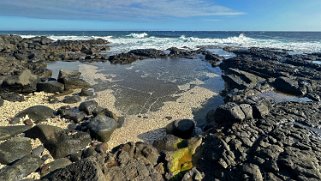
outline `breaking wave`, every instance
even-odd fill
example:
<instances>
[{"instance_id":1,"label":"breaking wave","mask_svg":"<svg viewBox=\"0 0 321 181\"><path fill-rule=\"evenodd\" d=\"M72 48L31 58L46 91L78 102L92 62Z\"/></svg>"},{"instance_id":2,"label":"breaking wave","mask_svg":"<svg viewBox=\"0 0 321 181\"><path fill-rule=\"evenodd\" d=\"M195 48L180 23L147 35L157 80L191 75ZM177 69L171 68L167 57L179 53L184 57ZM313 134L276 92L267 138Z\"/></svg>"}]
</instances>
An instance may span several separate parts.
<instances>
[{"instance_id":1,"label":"breaking wave","mask_svg":"<svg viewBox=\"0 0 321 181\"><path fill-rule=\"evenodd\" d=\"M194 49L196 49L201 46L210 46L221 47L230 46L243 47L247 48L248 47L275 48L291 50L300 53L321 52L321 41L295 41L291 40L285 41L276 39L262 38L253 38L249 37L244 34L240 34L239 36L232 36L225 38L202 38L190 36L190 37L183 35L179 37L164 37L150 36L146 33L129 33L131 34L120 36L59 36L51 35L46 37L56 40L85 40L101 38L107 40L111 43L111 48L112 54L115 53L126 52L134 49L153 48L163 50L167 49L171 47L188 47ZM34 37L37 35L22 35L23 38L29 38Z\"/></svg>"}]
</instances>

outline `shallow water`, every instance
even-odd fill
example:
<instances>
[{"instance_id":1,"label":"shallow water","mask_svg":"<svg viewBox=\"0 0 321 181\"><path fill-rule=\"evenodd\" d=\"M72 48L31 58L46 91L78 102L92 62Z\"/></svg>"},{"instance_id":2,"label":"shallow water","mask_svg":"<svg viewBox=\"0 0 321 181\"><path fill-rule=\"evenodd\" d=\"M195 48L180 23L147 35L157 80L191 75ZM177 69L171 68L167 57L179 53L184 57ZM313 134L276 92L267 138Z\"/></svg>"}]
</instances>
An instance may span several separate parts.
<instances>
[{"instance_id":1,"label":"shallow water","mask_svg":"<svg viewBox=\"0 0 321 181\"><path fill-rule=\"evenodd\" d=\"M165 102L174 101L183 93L186 92L196 86L204 88L217 94L224 89L224 82L221 77L221 70L217 67L213 67L207 62L203 61L200 59L183 59L149 59L138 61L128 65L113 65L108 62L104 63L103 62L90 64L90 66L95 66L99 74L101 74L105 77L99 80L95 80L96 84L93 86L96 91L113 90L113 93L116 98L115 107L125 115L135 115L146 114L157 111L163 106ZM195 118L204 118L208 110L216 107L223 103L223 99L219 96L215 96L204 103L204 107L200 109L194 109L193 112ZM53 70L54 76L57 76L59 69L79 70L79 66L87 66L79 62L56 62L48 65L49 69ZM195 92L193 96L199 96L196 94L203 94Z\"/></svg>"},{"instance_id":2,"label":"shallow water","mask_svg":"<svg viewBox=\"0 0 321 181\"><path fill-rule=\"evenodd\" d=\"M268 99L271 100L276 103L287 102L303 102L301 103L311 102L312 100L306 97L300 97L292 95L285 94L280 92L272 91L268 91L270 92L265 92L260 95L260 96Z\"/></svg>"}]
</instances>

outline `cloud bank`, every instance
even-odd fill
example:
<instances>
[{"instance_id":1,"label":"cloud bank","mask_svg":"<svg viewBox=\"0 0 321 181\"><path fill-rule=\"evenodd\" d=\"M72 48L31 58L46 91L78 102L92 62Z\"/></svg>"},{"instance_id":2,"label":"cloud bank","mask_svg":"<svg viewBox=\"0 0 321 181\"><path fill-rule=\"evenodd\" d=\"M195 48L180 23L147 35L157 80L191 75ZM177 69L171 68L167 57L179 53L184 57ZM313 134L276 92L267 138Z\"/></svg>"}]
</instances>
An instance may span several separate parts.
<instances>
[{"instance_id":1,"label":"cloud bank","mask_svg":"<svg viewBox=\"0 0 321 181\"><path fill-rule=\"evenodd\" d=\"M172 17L177 18L199 17L210 16L234 16L244 14L224 6L218 5L212 1L204 0L0 0L0 15L5 16L17 16L50 19L77 19L84 20L82 19L91 20L123 20L144 19L148 19Z\"/></svg>"}]
</instances>

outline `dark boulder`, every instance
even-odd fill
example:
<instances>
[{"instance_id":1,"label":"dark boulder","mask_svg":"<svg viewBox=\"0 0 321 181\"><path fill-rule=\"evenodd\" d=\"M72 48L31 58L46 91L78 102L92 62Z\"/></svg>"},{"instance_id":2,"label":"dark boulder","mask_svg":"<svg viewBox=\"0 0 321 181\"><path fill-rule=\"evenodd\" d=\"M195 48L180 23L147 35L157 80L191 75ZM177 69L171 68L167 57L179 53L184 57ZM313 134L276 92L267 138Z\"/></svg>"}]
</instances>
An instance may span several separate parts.
<instances>
[{"instance_id":1,"label":"dark boulder","mask_svg":"<svg viewBox=\"0 0 321 181\"><path fill-rule=\"evenodd\" d=\"M14 136L24 132L30 129L32 127L30 126L20 125L18 126L1 126L0 129L0 141L3 140L7 139Z\"/></svg>"},{"instance_id":2,"label":"dark boulder","mask_svg":"<svg viewBox=\"0 0 321 181\"><path fill-rule=\"evenodd\" d=\"M94 160L89 158L87 159L81 160L68 166L65 168L59 169L47 175L47 176L42 179L45 181L61 181L78 180L103 181L107 180L104 175L102 171L101 166Z\"/></svg>"},{"instance_id":3,"label":"dark boulder","mask_svg":"<svg viewBox=\"0 0 321 181\"><path fill-rule=\"evenodd\" d=\"M52 162L49 163L44 165L40 168L40 172L41 176L44 176L51 172L52 172L59 169L64 168L69 165L73 163L68 159L66 158L59 158L61 159L57 159Z\"/></svg>"},{"instance_id":4,"label":"dark boulder","mask_svg":"<svg viewBox=\"0 0 321 181\"><path fill-rule=\"evenodd\" d=\"M65 88L64 86L65 85L61 83L56 81L48 81L46 82L41 82L37 84L37 91L43 91L49 93L55 93L59 92L59 93L63 92Z\"/></svg>"},{"instance_id":5,"label":"dark boulder","mask_svg":"<svg viewBox=\"0 0 321 181\"><path fill-rule=\"evenodd\" d=\"M111 135L118 126L117 122L113 119L104 115L100 114L99 114L89 122L88 127L89 130L92 137L100 141L105 142L109 141Z\"/></svg>"},{"instance_id":6,"label":"dark boulder","mask_svg":"<svg viewBox=\"0 0 321 181\"><path fill-rule=\"evenodd\" d=\"M215 122L219 125L231 125L237 122L239 122L243 121L246 117L240 106L235 103L234 103L231 102L227 103L218 107L215 112L214 116Z\"/></svg>"},{"instance_id":7,"label":"dark boulder","mask_svg":"<svg viewBox=\"0 0 321 181\"><path fill-rule=\"evenodd\" d=\"M68 104L72 104L77 103L81 101L81 97L77 95L72 95L74 96L67 96L64 98L62 102Z\"/></svg>"},{"instance_id":8,"label":"dark boulder","mask_svg":"<svg viewBox=\"0 0 321 181\"><path fill-rule=\"evenodd\" d=\"M129 64L138 60L142 58L138 56L133 54L126 53L122 53L120 54L114 55L109 57L108 60L113 64Z\"/></svg>"},{"instance_id":9,"label":"dark boulder","mask_svg":"<svg viewBox=\"0 0 321 181\"><path fill-rule=\"evenodd\" d=\"M79 107L79 110L84 112L89 115L91 115L98 106L98 103L96 101L92 100L89 101L83 102L82 102Z\"/></svg>"},{"instance_id":10,"label":"dark boulder","mask_svg":"<svg viewBox=\"0 0 321 181\"><path fill-rule=\"evenodd\" d=\"M31 144L31 140L29 138L19 137L14 137L16 138L12 138L0 144L0 163L4 164L8 164L13 162L31 153L32 148Z\"/></svg>"},{"instance_id":11,"label":"dark boulder","mask_svg":"<svg viewBox=\"0 0 321 181\"><path fill-rule=\"evenodd\" d=\"M70 134L64 130L58 127L48 125L40 124L29 130L25 133L26 136L32 138L39 138L40 140L49 151L54 158L62 158L71 154L76 153L81 150L85 148L90 142L91 141L90 136L89 134L82 132L78 132Z\"/></svg>"},{"instance_id":12,"label":"dark boulder","mask_svg":"<svg viewBox=\"0 0 321 181\"><path fill-rule=\"evenodd\" d=\"M7 89L11 91L25 93L30 93L36 91L37 87L36 87L37 85L38 77L31 72L30 70L26 69L21 72L17 73L17 74L6 77L1 86L3 89Z\"/></svg>"},{"instance_id":13,"label":"dark boulder","mask_svg":"<svg viewBox=\"0 0 321 181\"><path fill-rule=\"evenodd\" d=\"M181 120L177 120L171 123L166 126L166 133L168 134L172 134L176 136L184 139L188 139L192 137L194 135L195 129L195 122L192 120L187 119L183 119Z\"/></svg>"},{"instance_id":14,"label":"dark boulder","mask_svg":"<svg viewBox=\"0 0 321 181\"><path fill-rule=\"evenodd\" d=\"M47 143L48 145L51 140L55 140L58 133L62 132L63 130L62 128L50 125L42 124L38 124L29 130L25 132L25 136L30 138L34 139L38 138L42 143L46 145Z\"/></svg>"},{"instance_id":15,"label":"dark boulder","mask_svg":"<svg viewBox=\"0 0 321 181\"><path fill-rule=\"evenodd\" d=\"M78 108L70 108L66 107L62 107L58 109L57 113L63 118L71 120L75 122L76 123L78 123L84 120L86 116L86 114L85 113L78 110Z\"/></svg>"},{"instance_id":16,"label":"dark boulder","mask_svg":"<svg viewBox=\"0 0 321 181\"><path fill-rule=\"evenodd\" d=\"M275 80L274 85L274 87L278 90L282 92L283 92L300 96L304 96L307 92L306 88L300 86L298 81L288 77L279 77Z\"/></svg>"},{"instance_id":17,"label":"dark boulder","mask_svg":"<svg viewBox=\"0 0 321 181\"><path fill-rule=\"evenodd\" d=\"M78 152L85 148L91 142L90 135L84 132L78 132L71 134L69 134L65 132L59 132L55 137L54 139L49 140L49 141L45 146L49 151L54 158L62 158L67 156Z\"/></svg>"},{"instance_id":18,"label":"dark boulder","mask_svg":"<svg viewBox=\"0 0 321 181\"><path fill-rule=\"evenodd\" d=\"M137 50L132 50L127 53L131 54L135 54L133 55L149 58L157 58L163 56L164 56L164 52L159 50L153 49L135 49Z\"/></svg>"},{"instance_id":19,"label":"dark boulder","mask_svg":"<svg viewBox=\"0 0 321 181\"><path fill-rule=\"evenodd\" d=\"M82 91L78 94L81 96L94 96L95 94L95 93L94 89L90 88L84 88L80 90Z\"/></svg>"},{"instance_id":20,"label":"dark boulder","mask_svg":"<svg viewBox=\"0 0 321 181\"><path fill-rule=\"evenodd\" d=\"M55 111L48 107L40 105L36 105L38 106L33 106L26 109L22 111L15 116L12 121L13 123L17 123L22 119L23 119L27 116L35 122L37 122L36 123L45 121L50 118L52 118L54 117L54 113Z\"/></svg>"},{"instance_id":21,"label":"dark boulder","mask_svg":"<svg viewBox=\"0 0 321 181\"><path fill-rule=\"evenodd\" d=\"M13 181L22 180L22 179L38 169L43 162L40 157L28 155L19 160L13 164L5 167L0 170L0 180L7 181Z\"/></svg>"},{"instance_id":22,"label":"dark boulder","mask_svg":"<svg viewBox=\"0 0 321 181\"><path fill-rule=\"evenodd\" d=\"M25 101L25 100L24 96L19 94L15 92L3 91L4 92L0 91L0 95L3 100L5 100L13 102L20 102Z\"/></svg>"},{"instance_id":23,"label":"dark boulder","mask_svg":"<svg viewBox=\"0 0 321 181\"><path fill-rule=\"evenodd\" d=\"M58 78L58 82L63 83L65 85L65 89L68 90L76 88L85 88L90 86L91 85L84 80L80 78L81 74L81 73L77 71L73 71L61 70L59 72Z\"/></svg>"}]
</instances>

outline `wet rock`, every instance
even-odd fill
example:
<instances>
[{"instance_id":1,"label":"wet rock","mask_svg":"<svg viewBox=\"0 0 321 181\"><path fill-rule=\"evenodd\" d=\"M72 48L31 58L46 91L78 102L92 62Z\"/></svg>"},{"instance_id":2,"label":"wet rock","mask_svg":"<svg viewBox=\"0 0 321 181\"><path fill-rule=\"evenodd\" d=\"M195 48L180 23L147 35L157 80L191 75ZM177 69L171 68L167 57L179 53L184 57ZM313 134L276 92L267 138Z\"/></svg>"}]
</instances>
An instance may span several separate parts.
<instances>
[{"instance_id":1,"label":"wet rock","mask_svg":"<svg viewBox=\"0 0 321 181\"><path fill-rule=\"evenodd\" d=\"M73 104L81 101L81 97L76 95L72 96L66 96L63 100L62 102L65 103L69 104Z\"/></svg>"},{"instance_id":2,"label":"wet rock","mask_svg":"<svg viewBox=\"0 0 321 181\"><path fill-rule=\"evenodd\" d=\"M244 113L240 107L235 103L230 102L218 107L215 112L214 116L215 118L215 122L219 124L220 125L231 125L234 123L243 121L246 117Z\"/></svg>"},{"instance_id":3,"label":"wet rock","mask_svg":"<svg viewBox=\"0 0 321 181\"><path fill-rule=\"evenodd\" d=\"M264 79L256 75L237 69L229 68L229 70L228 68L223 76L222 76L224 80L228 83L230 89L236 88L239 89L245 89L249 87L253 87L259 82L264 80Z\"/></svg>"},{"instance_id":4,"label":"wet rock","mask_svg":"<svg viewBox=\"0 0 321 181\"><path fill-rule=\"evenodd\" d=\"M275 80L274 85L274 87L278 90L283 92L300 96L306 95L307 91L304 87L300 87L298 81L292 79L287 77L279 77Z\"/></svg>"},{"instance_id":5,"label":"wet rock","mask_svg":"<svg viewBox=\"0 0 321 181\"><path fill-rule=\"evenodd\" d=\"M81 91L79 95L82 96L94 96L95 94L95 93L94 89L90 88L85 88L81 89Z\"/></svg>"},{"instance_id":6,"label":"wet rock","mask_svg":"<svg viewBox=\"0 0 321 181\"><path fill-rule=\"evenodd\" d=\"M36 105L38 106L33 106L28 108L24 110L19 113L13 118L12 123L17 123L21 120L27 117L37 123L40 122L46 121L47 119L55 117L54 116L54 110L48 107L40 105Z\"/></svg>"},{"instance_id":7,"label":"wet rock","mask_svg":"<svg viewBox=\"0 0 321 181\"><path fill-rule=\"evenodd\" d=\"M109 141L111 135L118 126L117 122L113 119L101 114L91 120L88 125L88 128L92 137L99 140L100 141L105 142Z\"/></svg>"},{"instance_id":8,"label":"wet rock","mask_svg":"<svg viewBox=\"0 0 321 181\"><path fill-rule=\"evenodd\" d=\"M100 166L95 160L91 159L84 159L70 165L65 168L59 169L49 174L45 177L44 176L43 180L53 181L74 180L84 180L99 181L103 181L107 180L103 173L101 168Z\"/></svg>"},{"instance_id":9,"label":"wet rock","mask_svg":"<svg viewBox=\"0 0 321 181\"><path fill-rule=\"evenodd\" d=\"M29 138L19 137L14 137L16 138L12 138L0 144L0 163L4 164L8 164L20 159L28 154L30 154L32 149L31 145L31 141Z\"/></svg>"},{"instance_id":10,"label":"wet rock","mask_svg":"<svg viewBox=\"0 0 321 181\"><path fill-rule=\"evenodd\" d=\"M168 134L172 134L176 136L184 139L188 139L192 137L194 135L195 129L195 122L192 120L187 119L183 119L181 120L177 120L173 122L166 126L166 133Z\"/></svg>"},{"instance_id":11,"label":"wet rock","mask_svg":"<svg viewBox=\"0 0 321 181\"><path fill-rule=\"evenodd\" d=\"M121 54L114 55L109 57L108 60L113 64L128 64L136 61L142 58L133 54L127 53L119 53Z\"/></svg>"},{"instance_id":12,"label":"wet rock","mask_svg":"<svg viewBox=\"0 0 321 181\"><path fill-rule=\"evenodd\" d=\"M40 172L41 176L44 176L51 172L52 172L59 169L64 168L73 163L68 159L64 158L60 158L62 159L57 159L52 162L48 163L41 167Z\"/></svg>"},{"instance_id":13,"label":"wet rock","mask_svg":"<svg viewBox=\"0 0 321 181\"><path fill-rule=\"evenodd\" d=\"M41 82L37 84L37 91L43 91L49 93L58 93L56 92L62 93L64 90L65 89L64 84L61 83L56 81L49 81L45 82Z\"/></svg>"},{"instance_id":14,"label":"wet rock","mask_svg":"<svg viewBox=\"0 0 321 181\"><path fill-rule=\"evenodd\" d=\"M96 108L98 107L98 103L96 101L92 100L90 101L82 102L79 107L79 110L84 112L89 115L91 115Z\"/></svg>"},{"instance_id":15,"label":"wet rock","mask_svg":"<svg viewBox=\"0 0 321 181\"><path fill-rule=\"evenodd\" d=\"M129 53L129 54L133 54L137 56L149 58L157 58L163 56L164 56L164 55L163 51L158 50L154 49L137 49L135 50L131 50Z\"/></svg>"},{"instance_id":16,"label":"wet rock","mask_svg":"<svg viewBox=\"0 0 321 181\"><path fill-rule=\"evenodd\" d=\"M0 96L0 107L2 107L4 103L4 101Z\"/></svg>"},{"instance_id":17,"label":"wet rock","mask_svg":"<svg viewBox=\"0 0 321 181\"><path fill-rule=\"evenodd\" d=\"M40 157L34 156L26 156L24 157L13 164L5 167L0 170L0 180L12 181L21 180L25 177L27 176L38 169L42 163Z\"/></svg>"},{"instance_id":18,"label":"wet rock","mask_svg":"<svg viewBox=\"0 0 321 181\"><path fill-rule=\"evenodd\" d=\"M5 140L19 134L24 132L30 129L32 127L28 126L21 125L17 126L1 126L0 129L0 140Z\"/></svg>"},{"instance_id":19,"label":"wet rock","mask_svg":"<svg viewBox=\"0 0 321 181\"><path fill-rule=\"evenodd\" d=\"M37 79L38 79L36 75L35 75L29 70L27 69L20 72L18 74L7 77L3 82L1 86L4 89L8 89L12 91L24 93L30 93L36 91Z\"/></svg>"}]
</instances>

